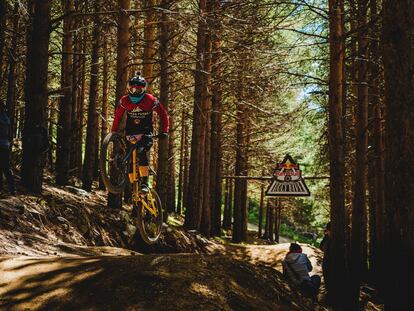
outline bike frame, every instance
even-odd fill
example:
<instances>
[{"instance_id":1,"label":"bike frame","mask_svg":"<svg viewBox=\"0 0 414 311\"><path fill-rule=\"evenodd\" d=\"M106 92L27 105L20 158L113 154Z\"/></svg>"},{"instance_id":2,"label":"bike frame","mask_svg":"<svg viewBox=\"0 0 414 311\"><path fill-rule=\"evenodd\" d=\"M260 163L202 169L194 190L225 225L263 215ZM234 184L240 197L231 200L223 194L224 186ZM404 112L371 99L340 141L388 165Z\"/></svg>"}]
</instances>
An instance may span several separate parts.
<instances>
[{"instance_id":1,"label":"bike frame","mask_svg":"<svg viewBox=\"0 0 414 311\"><path fill-rule=\"evenodd\" d=\"M149 204L143 199L144 195L139 193L139 184L138 184L140 176L139 170L137 169L138 165L137 158L137 149L136 145L138 141L128 141L131 145L130 149L124 159L125 163L129 162L130 157L132 161L132 173L128 173L129 180L133 187L132 200L135 206L139 204L137 203L141 203L143 207L147 209L152 215L157 216L157 211L151 191L149 191L146 195L150 204Z\"/></svg>"}]
</instances>

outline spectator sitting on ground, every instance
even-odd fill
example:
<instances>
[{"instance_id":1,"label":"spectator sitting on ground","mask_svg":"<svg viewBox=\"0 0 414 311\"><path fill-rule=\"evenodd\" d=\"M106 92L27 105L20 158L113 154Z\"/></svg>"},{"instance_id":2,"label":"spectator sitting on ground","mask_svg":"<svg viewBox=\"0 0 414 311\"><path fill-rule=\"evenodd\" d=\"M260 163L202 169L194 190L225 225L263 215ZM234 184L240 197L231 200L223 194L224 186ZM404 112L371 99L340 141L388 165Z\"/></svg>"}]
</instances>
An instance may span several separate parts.
<instances>
[{"instance_id":1,"label":"spectator sitting on ground","mask_svg":"<svg viewBox=\"0 0 414 311\"><path fill-rule=\"evenodd\" d=\"M310 276L308 272L312 271L312 266L306 254L302 253L302 249L300 245L296 243L291 243L289 250L285 258L282 262L283 270L283 274L294 284L298 286L303 294L307 297L311 298L316 299L320 287L321 279L319 275L314 275Z\"/></svg>"}]
</instances>

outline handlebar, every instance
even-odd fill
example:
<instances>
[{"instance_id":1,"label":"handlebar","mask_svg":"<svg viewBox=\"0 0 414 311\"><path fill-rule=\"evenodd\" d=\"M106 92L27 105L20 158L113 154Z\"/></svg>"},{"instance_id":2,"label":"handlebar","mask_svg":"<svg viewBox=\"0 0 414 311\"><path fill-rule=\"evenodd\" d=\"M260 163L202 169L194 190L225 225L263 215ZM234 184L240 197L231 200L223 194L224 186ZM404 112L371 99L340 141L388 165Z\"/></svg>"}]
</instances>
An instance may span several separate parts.
<instances>
[{"instance_id":1,"label":"handlebar","mask_svg":"<svg viewBox=\"0 0 414 311\"><path fill-rule=\"evenodd\" d=\"M158 133L160 134L143 134L127 135L125 136L126 140L127 140L132 143L136 143L142 140L143 137L145 137L153 139L159 139L163 137L167 137L162 133Z\"/></svg>"}]
</instances>

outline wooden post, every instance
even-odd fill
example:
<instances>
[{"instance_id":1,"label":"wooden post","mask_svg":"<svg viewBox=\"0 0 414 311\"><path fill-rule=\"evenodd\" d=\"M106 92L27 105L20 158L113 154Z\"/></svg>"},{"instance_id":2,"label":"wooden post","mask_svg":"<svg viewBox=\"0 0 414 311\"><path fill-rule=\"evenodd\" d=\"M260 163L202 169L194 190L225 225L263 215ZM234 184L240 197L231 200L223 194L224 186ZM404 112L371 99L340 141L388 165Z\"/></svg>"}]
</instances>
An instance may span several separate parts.
<instances>
[{"instance_id":1,"label":"wooden post","mask_svg":"<svg viewBox=\"0 0 414 311\"><path fill-rule=\"evenodd\" d=\"M272 199L270 199L267 201L269 208L268 207L269 217L269 239L272 244L274 241L274 212L275 210L273 204Z\"/></svg>"},{"instance_id":2,"label":"wooden post","mask_svg":"<svg viewBox=\"0 0 414 311\"><path fill-rule=\"evenodd\" d=\"M264 228L264 232L263 239L268 239L269 237L269 213L270 215L269 209L269 205L268 200L267 198L266 207L265 224Z\"/></svg>"},{"instance_id":3,"label":"wooden post","mask_svg":"<svg viewBox=\"0 0 414 311\"><path fill-rule=\"evenodd\" d=\"M261 238L262 236L262 229L263 217L264 199L264 186L265 185L261 184L261 194L260 198L259 215L258 233L258 238Z\"/></svg>"},{"instance_id":4,"label":"wooden post","mask_svg":"<svg viewBox=\"0 0 414 311\"><path fill-rule=\"evenodd\" d=\"M276 198L275 201L275 222L274 226L275 236L275 240L278 244L279 243L280 235L280 224L281 218L280 220L281 212L281 200L280 198Z\"/></svg>"}]
</instances>

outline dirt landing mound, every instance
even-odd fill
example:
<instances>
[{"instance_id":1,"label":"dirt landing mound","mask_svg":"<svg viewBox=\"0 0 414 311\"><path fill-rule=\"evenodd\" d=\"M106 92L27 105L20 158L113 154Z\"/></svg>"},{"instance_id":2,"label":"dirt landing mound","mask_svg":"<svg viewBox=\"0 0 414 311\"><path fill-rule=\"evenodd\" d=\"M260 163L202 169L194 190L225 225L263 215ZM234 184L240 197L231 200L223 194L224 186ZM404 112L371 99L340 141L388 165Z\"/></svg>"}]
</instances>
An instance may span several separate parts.
<instances>
[{"instance_id":1,"label":"dirt landing mound","mask_svg":"<svg viewBox=\"0 0 414 311\"><path fill-rule=\"evenodd\" d=\"M33 310L242 310L321 310L319 306L312 306L310 301L304 300L298 306L299 297L293 297L279 273L270 268L252 265L244 262L232 260L223 256L186 254L176 254L172 255L145 255L113 257L63 258L4 258L0 264L0 275L2 275L0 287L0 310L28 309Z\"/></svg>"}]
</instances>

